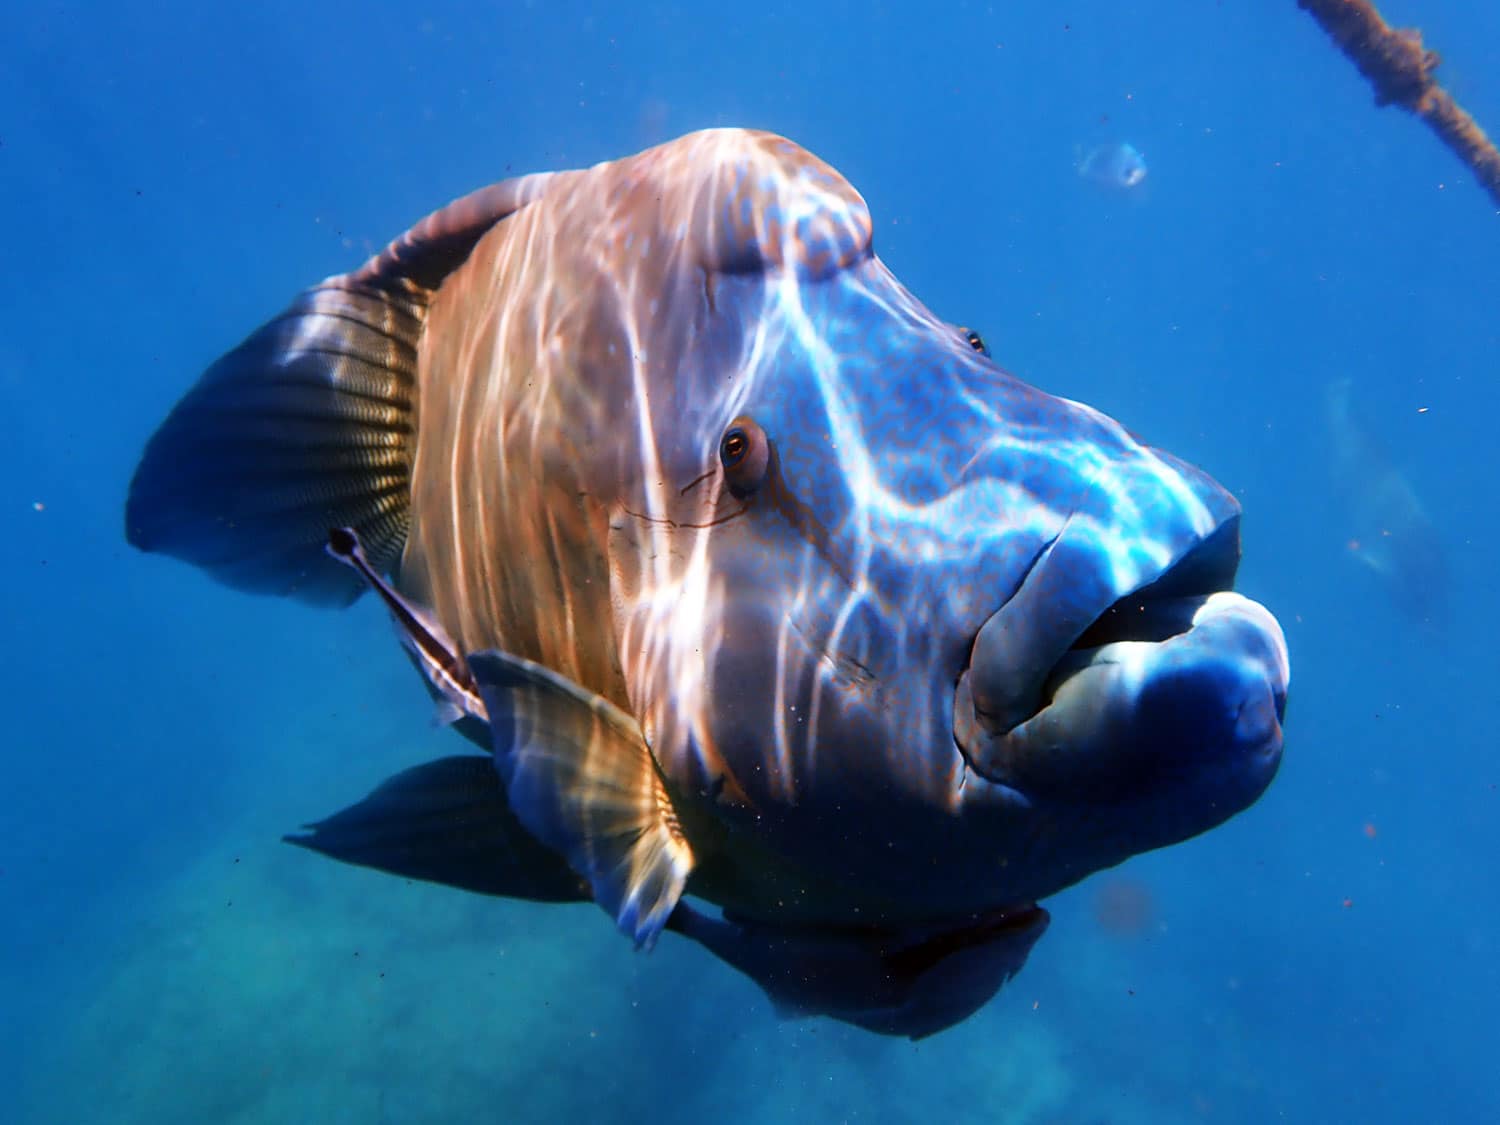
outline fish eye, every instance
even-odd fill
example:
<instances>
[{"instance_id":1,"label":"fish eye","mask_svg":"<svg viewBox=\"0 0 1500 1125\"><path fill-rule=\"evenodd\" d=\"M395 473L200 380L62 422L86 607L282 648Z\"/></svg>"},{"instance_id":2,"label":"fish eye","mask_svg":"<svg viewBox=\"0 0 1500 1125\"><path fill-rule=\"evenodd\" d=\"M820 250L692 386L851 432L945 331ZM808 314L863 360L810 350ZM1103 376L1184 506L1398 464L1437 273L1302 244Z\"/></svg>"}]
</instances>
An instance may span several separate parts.
<instances>
[{"instance_id":1,"label":"fish eye","mask_svg":"<svg viewBox=\"0 0 1500 1125\"><path fill-rule=\"evenodd\" d=\"M724 433L719 444L719 456L728 489L737 499L745 499L756 491L764 481L769 465L769 441L763 429L751 419L741 416L733 421Z\"/></svg>"},{"instance_id":2,"label":"fish eye","mask_svg":"<svg viewBox=\"0 0 1500 1125\"><path fill-rule=\"evenodd\" d=\"M966 341L973 350L987 357L990 356L990 350L981 336L977 331L971 328L960 328Z\"/></svg>"}]
</instances>

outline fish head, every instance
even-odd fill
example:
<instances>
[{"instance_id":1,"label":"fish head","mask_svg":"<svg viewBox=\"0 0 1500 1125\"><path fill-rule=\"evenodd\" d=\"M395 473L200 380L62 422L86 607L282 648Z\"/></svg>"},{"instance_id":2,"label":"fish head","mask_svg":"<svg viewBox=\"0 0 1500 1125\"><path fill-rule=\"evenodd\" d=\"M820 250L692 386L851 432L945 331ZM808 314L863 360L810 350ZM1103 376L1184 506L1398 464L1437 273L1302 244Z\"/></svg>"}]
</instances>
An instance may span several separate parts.
<instances>
[{"instance_id":1,"label":"fish head","mask_svg":"<svg viewBox=\"0 0 1500 1125\"><path fill-rule=\"evenodd\" d=\"M1147 175L1147 166L1143 154L1133 146L1127 143L1120 145L1115 166L1118 184L1125 188L1133 188L1142 183Z\"/></svg>"},{"instance_id":2,"label":"fish head","mask_svg":"<svg viewBox=\"0 0 1500 1125\"><path fill-rule=\"evenodd\" d=\"M630 323L636 394L619 427L631 436L609 476L634 482L610 517L612 593L619 653L634 710L675 794L703 802L729 829L835 885L936 913L1032 900L1132 854L1194 836L1252 803L1279 763L1287 671L1284 641L1272 615L1230 591L1238 564L1240 509L1205 473L1144 444L1097 410L1041 391L1002 370L970 336L926 309L873 253L870 216L857 192L826 164L781 138L735 132L686 139L713 149L687 192L679 176L652 195L653 223L668 226L671 263L623 289L640 295Z\"/></svg>"}]
</instances>

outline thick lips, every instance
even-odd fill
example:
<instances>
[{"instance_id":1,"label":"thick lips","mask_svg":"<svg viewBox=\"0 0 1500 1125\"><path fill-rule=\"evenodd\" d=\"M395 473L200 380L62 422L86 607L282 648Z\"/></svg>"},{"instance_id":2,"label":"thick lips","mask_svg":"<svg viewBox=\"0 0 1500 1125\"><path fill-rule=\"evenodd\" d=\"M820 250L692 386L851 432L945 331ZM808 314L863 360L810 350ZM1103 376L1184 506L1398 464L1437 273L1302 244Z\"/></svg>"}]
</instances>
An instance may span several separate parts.
<instances>
[{"instance_id":1,"label":"thick lips","mask_svg":"<svg viewBox=\"0 0 1500 1125\"><path fill-rule=\"evenodd\" d=\"M984 777L1034 792L1056 786L1086 787L1091 780L1116 784L1123 778L1151 774L1166 763L1179 773L1227 751L1249 760L1277 759L1288 674L1284 643L1274 618L1254 603L1226 591L1232 581L1238 558L1237 520L1232 519L1193 546L1151 584L1122 596L1110 587L1107 560L1060 537L1041 552L1015 595L981 627L955 695L955 737L969 764Z\"/></svg>"},{"instance_id":2,"label":"thick lips","mask_svg":"<svg viewBox=\"0 0 1500 1125\"><path fill-rule=\"evenodd\" d=\"M992 735L1004 735L1036 712L1046 680L1057 662L1094 622L1117 600L1093 549L1067 542L1061 535L1047 544L1034 560L1013 597L983 625L976 636L966 677L975 721Z\"/></svg>"}]
</instances>

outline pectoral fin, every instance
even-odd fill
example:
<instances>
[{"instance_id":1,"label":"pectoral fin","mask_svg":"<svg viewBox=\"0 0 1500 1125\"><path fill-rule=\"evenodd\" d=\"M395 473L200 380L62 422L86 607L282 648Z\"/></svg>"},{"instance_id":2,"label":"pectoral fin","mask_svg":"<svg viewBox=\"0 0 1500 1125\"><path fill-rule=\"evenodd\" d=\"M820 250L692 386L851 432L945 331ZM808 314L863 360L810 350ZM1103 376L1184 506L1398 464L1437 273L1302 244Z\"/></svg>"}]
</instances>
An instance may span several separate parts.
<instances>
[{"instance_id":1,"label":"pectoral fin","mask_svg":"<svg viewBox=\"0 0 1500 1125\"><path fill-rule=\"evenodd\" d=\"M505 792L488 756L460 755L425 763L391 777L358 803L307 827L305 834L286 836L286 841L344 862L477 893L547 902L588 901L587 888L558 853L538 842L522 825L507 803Z\"/></svg>"},{"instance_id":2,"label":"pectoral fin","mask_svg":"<svg viewBox=\"0 0 1500 1125\"><path fill-rule=\"evenodd\" d=\"M496 763L512 810L538 839L561 852L592 888L596 900L640 947L652 945L681 895L694 861L657 767L635 720L608 701L541 665L494 651L471 655L467 661L488 713Z\"/></svg>"}]
</instances>

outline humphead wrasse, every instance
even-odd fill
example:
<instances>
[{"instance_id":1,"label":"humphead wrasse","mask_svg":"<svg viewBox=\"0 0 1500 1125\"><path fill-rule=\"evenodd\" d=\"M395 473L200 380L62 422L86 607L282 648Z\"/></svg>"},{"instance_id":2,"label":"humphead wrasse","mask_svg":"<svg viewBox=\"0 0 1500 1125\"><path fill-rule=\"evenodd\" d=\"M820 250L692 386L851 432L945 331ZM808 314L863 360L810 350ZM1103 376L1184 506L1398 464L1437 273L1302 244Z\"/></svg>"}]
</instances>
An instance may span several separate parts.
<instances>
[{"instance_id":1,"label":"humphead wrasse","mask_svg":"<svg viewBox=\"0 0 1500 1125\"><path fill-rule=\"evenodd\" d=\"M346 861L490 894L597 903L642 947L672 930L756 980L783 1014L831 1016L881 1033L923 1036L966 1018L1019 969L1048 920L1037 901L1131 855L1194 837L1254 803L1279 766L1288 666L1282 631L1266 609L1230 591L1239 560L1239 505L1219 484L1086 406L1045 394L998 368L978 336L935 317L875 257L865 202L835 170L787 140L763 133L714 129L594 168L506 180L438 210L361 268L318 284L209 368L150 439L130 490L125 527L136 547L182 558L235 588L340 606L375 588L444 713L480 749L410 769L293 841Z\"/></svg>"}]
</instances>

